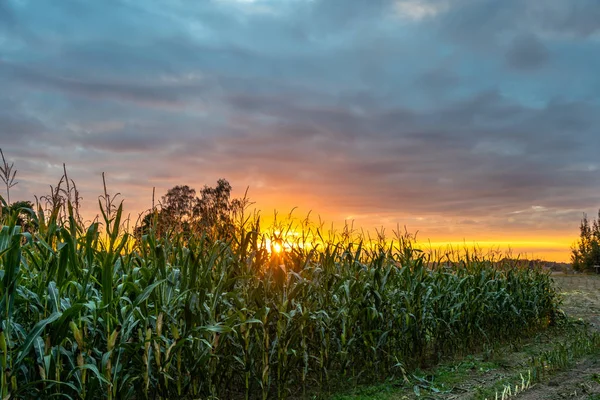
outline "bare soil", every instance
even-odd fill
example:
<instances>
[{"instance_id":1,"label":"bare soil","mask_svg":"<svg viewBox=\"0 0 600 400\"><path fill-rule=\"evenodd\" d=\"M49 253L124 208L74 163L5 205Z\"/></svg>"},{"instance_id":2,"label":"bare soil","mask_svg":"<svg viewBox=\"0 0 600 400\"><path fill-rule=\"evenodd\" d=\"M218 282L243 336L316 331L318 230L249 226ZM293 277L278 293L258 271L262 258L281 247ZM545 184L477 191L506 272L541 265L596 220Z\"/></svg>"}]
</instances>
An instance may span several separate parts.
<instances>
[{"instance_id":1,"label":"bare soil","mask_svg":"<svg viewBox=\"0 0 600 400\"><path fill-rule=\"evenodd\" d=\"M517 396L518 399L539 400L570 399L600 399L600 360L596 357L591 357L578 362L574 368L557 374L547 382L535 386ZM593 329L600 330L600 276L578 275L557 275L552 276L563 297L563 309L569 316L582 319L591 323Z\"/></svg>"},{"instance_id":2,"label":"bare soil","mask_svg":"<svg viewBox=\"0 0 600 400\"><path fill-rule=\"evenodd\" d=\"M518 399L537 400L566 399L588 400L593 399L600 399L600 383L598 383L598 377L600 373L600 362L596 360L587 359L580 362L572 369L556 375L549 381L535 386L517 396Z\"/></svg>"},{"instance_id":3,"label":"bare soil","mask_svg":"<svg viewBox=\"0 0 600 400\"><path fill-rule=\"evenodd\" d=\"M595 329L600 330L600 275L561 275L554 275L553 278L563 297L563 301L562 308L569 316L582 319L591 323Z\"/></svg>"}]
</instances>

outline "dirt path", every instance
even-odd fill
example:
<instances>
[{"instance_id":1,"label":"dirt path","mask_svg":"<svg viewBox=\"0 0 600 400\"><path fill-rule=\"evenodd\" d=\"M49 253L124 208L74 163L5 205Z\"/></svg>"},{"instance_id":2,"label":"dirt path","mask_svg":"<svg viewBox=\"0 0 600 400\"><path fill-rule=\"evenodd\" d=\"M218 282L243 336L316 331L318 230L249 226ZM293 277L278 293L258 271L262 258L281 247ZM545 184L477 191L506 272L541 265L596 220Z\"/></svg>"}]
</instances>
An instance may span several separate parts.
<instances>
[{"instance_id":1,"label":"dirt path","mask_svg":"<svg viewBox=\"0 0 600 400\"><path fill-rule=\"evenodd\" d=\"M517 399L530 400L576 399L581 400L600 399L600 385L599 381L600 371L600 361L587 359L579 363L572 369L556 375L548 382L543 384L539 384L519 395Z\"/></svg>"},{"instance_id":2,"label":"dirt path","mask_svg":"<svg viewBox=\"0 0 600 400\"><path fill-rule=\"evenodd\" d=\"M600 400L600 360L596 357L581 360L574 368L554 375L551 380L545 383L537 385L517 396L518 399L530 400L583 399L591 400L596 399ZM569 316L579 318L588 321L592 324L593 329L600 330L600 276L562 275L558 275L553 277L563 296L563 309Z\"/></svg>"}]
</instances>

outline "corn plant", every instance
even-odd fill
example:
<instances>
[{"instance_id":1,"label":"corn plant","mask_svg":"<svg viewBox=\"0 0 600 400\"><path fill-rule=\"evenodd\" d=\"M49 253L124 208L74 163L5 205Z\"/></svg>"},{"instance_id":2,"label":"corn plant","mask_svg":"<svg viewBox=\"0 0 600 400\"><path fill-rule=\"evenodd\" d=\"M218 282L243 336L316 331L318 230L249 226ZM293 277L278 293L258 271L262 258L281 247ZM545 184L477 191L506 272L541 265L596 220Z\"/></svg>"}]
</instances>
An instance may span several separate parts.
<instances>
[{"instance_id":1,"label":"corn plant","mask_svg":"<svg viewBox=\"0 0 600 400\"><path fill-rule=\"evenodd\" d=\"M328 392L340 386L405 374L408 370L448 354L464 351L547 326L555 316L559 302L549 275L538 269L530 269L470 252L451 257L418 250L410 234L370 240L347 229L339 234L303 220L300 227L285 223L263 230L258 215L243 216L224 238L202 231L183 234L177 230L145 230L143 235L132 235L125 227L122 204L113 204L106 194L99 203L100 219L84 226L71 200L54 201L49 209L29 210L38 228L34 233L22 233L15 215L5 215L0 225L0 387L2 398L32 398L62 396L77 399L138 399L201 398L282 399ZM273 243L280 244L279 252L270 251Z\"/></svg>"}]
</instances>

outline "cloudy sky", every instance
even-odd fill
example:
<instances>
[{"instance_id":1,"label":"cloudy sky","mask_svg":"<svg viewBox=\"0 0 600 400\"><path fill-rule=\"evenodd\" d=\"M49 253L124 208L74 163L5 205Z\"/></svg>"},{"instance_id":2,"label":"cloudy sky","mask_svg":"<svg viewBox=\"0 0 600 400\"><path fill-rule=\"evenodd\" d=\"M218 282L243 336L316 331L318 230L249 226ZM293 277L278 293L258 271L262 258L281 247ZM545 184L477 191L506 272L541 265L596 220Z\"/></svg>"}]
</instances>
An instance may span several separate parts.
<instances>
[{"instance_id":1,"label":"cloudy sky","mask_svg":"<svg viewBox=\"0 0 600 400\"><path fill-rule=\"evenodd\" d=\"M80 188L86 207L93 210L102 188L101 172L106 172L110 190L122 193L128 211L133 214L150 207L153 186L159 195L178 183L200 188L224 176L240 195L249 186L249 196L266 215L276 208L285 213L297 205L299 216L310 211L338 224L349 218L367 229L402 226L436 242L453 241L511 243L513 247L566 260L568 247L576 240L581 212L595 213L600 204L600 7L598 0L134 0L0 0L0 147L18 169L19 185L13 189L13 198L43 194L61 175L63 162Z\"/></svg>"}]
</instances>

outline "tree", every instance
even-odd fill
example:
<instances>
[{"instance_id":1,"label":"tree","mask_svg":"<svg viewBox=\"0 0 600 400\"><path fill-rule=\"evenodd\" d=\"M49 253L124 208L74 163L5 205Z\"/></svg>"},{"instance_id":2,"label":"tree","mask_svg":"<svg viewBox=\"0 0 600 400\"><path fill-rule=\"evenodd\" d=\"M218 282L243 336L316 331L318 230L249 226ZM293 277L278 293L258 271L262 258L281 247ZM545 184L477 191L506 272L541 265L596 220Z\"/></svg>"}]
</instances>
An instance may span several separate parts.
<instances>
[{"instance_id":1,"label":"tree","mask_svg":"<svg viewBox=\"0 0 600 400\"><path fill-rule=\"evenodd\" d=\"M185 184L184 186L176 186L169 190L162 198L163 211L174 221L183 221L191 217L196 199L196 191Z\"/></svg>"},{"instance_id":2,"label":"tree","mask_svg":"<svg viewBox=\"0 0 600 400\"><path fill-rule=\"evenodd\" d=\"M572 258L573 268L577 271L587 271L592 270L594 265L600 265L600 212L599 210L598 219L593 220L591 224L586 214L584 214L580 224L580 237L572 251L571 260Z\"/></svg>"},{"instance_id":3,"label":"tree","mask_svg":"<svg viewBox=\"0 0 600 400\"><path fill-rule=\"evenodd\" d=\"M193 210L193 214L195 223L195 227L202 231L207 231L211 229L217 229L225 227L232 223L232 214L237 204L236 200L230 201L231 192L232 188L228 181L224 179L219 179L215 188L206 186L201 190L199 199L197 197Z\"/></svg>"},{"instance_id":4,"label":"tree","mask_svg":"<svg viewBox=\"0 0 600 400\"><path fill-rule=\"evenodd\" d=\"M145 215L136 231L138 235L147 233L152 226L159 236L170 231L187 235L194 233L203 233L213 237L226 238L232 231L234 217L236 212L240 211L247 204L239 199L231 199L232 187L226 179L219 179L215 187L204 186L197 198L195 189L186 185L173 187L162 197L161 208Z\"/></svg>"}]
</instances>

